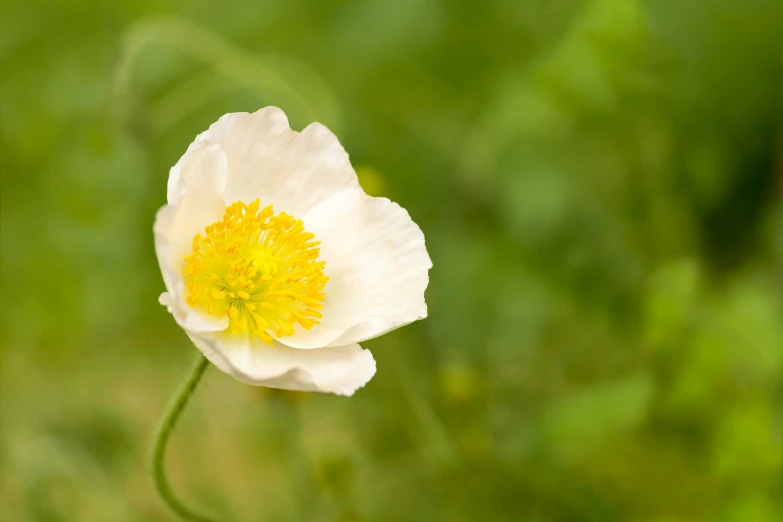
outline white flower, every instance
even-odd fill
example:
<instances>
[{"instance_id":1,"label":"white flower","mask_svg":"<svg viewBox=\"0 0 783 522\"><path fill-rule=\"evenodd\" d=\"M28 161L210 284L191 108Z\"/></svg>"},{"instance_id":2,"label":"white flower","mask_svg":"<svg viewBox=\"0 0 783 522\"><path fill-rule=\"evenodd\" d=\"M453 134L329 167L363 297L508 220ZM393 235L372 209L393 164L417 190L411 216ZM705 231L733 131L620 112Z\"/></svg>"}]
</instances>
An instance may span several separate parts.
<instances>
[{"instance_id":1,"label":"white flower","mask_svg":"<svg viewBox=\"0 0 783 522\"><path fill-rule=\"evenodd\" d=\"M427 316L424 294L431 264L422 232L404 209L384 198L369 197L362 190L346 153L336 137L320 123L311 124L300 133L291 130L284 112L271 106L254 113L226 114L196 139L169 173L167 203L158 213L154 227L156 249L166 288L160 299L201 352L220 369L249 384L350 395L373 377L376 368L372 355L357 344Z\"/></svg>"}]
</instances>

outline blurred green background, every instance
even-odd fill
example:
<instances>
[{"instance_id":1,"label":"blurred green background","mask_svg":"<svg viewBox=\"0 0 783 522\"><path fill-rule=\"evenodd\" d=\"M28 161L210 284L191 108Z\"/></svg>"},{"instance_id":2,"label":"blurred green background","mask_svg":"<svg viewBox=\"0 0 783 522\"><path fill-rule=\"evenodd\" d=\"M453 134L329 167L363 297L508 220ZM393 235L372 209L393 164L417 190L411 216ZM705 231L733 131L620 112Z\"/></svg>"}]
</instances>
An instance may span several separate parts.
<instances>
[{"instance_id":1,"label":"blurred green background","mask_svg":"<svg viewBox=\"0 0 783 522\"><path fill-rule=\"evenodd\" d=\"M378 375L352 399L253 388L211 368L171 442L170 470L181 495L234 521L506 521L763 522L780 520L783 440L783 5L780 0L538 0L454 2L438 0L178 2L173 0L71 1L0 0L0 166L2 173L2 335L0 339L0 521L171 521L149 484L145 468L152 427L197 352L157 299L163 288L151 240L154 213L165 201L166 174L194 137L222 114L273 105L284 108L296 130L318 120L333 128L346 147L367 191L400 202L423 228L434 264L428 293L430 318L365 344L378 360Z\"/></svg>"}]
</instances>

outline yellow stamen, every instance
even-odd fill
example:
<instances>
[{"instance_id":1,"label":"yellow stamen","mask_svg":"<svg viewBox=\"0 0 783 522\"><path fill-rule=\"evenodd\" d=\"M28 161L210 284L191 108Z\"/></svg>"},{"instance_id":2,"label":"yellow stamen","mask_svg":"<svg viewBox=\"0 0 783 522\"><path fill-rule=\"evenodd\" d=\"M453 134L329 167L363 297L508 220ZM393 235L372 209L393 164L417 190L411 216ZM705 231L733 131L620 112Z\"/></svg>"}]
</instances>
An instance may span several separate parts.
<instances>
[{"instance_id":1,"label":"yellow stamen","mask_svg":"<svg viewBox=\"0 0 783 522\"><path fill-rule=\"evenodd\" d=\"M312 234L304 231L302 221L282 212L276 215L270 205L259 211L260 200L247 205L239 201L227 207L223 219L205 227L205 237L198 233L193 240L193 253L185 257L184 275L188 293L186 303L211 315L229 317L229 330L235 333L250 332L271 345L272 333L277 336L293 334L296 323L308 330L317 323L325 296L324 287L329 278L323 274L324 261L318 261L319 245Z\"/></svg>"}]
</instances>

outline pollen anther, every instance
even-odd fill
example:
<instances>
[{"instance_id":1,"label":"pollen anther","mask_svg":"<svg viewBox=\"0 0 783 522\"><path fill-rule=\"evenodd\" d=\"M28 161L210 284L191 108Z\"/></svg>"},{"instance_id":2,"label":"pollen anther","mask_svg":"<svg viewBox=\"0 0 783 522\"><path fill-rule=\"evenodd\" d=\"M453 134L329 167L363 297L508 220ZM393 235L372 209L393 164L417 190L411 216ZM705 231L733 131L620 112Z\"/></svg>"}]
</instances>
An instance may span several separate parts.
<instances>
[{"instance_id":1,"label":"pollen anther","mask_svg":"<svg viewBox=\"0 0 783 522\"><path fill-rule=\"evenodd\" d=\"M274 335L278 337L293 334L295 323L307 329L318 323L328 277L323 274L324 261L318 261L319 244L311 233L305 232L303 222L283 212L275 214L271 205L259 210L260 200L248 204L236 202L227 207L222 220L205 227L205 235L198 234L193 238L192 253L185 257L184 277L188 293L186 300L189 305L212 315L229 317L229 331L237 334L250 333L271 344Z\"/></svg>"}]
</instances>

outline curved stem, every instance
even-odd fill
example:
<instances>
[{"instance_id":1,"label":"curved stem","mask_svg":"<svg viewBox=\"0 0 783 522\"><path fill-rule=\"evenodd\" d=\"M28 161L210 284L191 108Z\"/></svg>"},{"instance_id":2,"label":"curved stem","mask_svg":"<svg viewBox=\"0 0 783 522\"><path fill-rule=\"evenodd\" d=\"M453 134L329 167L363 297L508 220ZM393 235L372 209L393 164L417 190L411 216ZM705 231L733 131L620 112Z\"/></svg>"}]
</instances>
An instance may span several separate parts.
<instances>
[{"instance_id":1,"label":"curved stem","mask_svg":"<svg viewBox=\"0 0 783 522\"><path fill-rule=\"evenodd\" d=\"M213 519L192 510L188 507L176 496L165 472L165 457L168 440L189 400L199 383L209 363L203 355L199 354L198 359L182 388L172 399L158 428L155 437L154 448L151 458L151 470L153 483L159 495L169 508L184 520L203 522L212 522Z\"/></svg>"}]
</instances>

